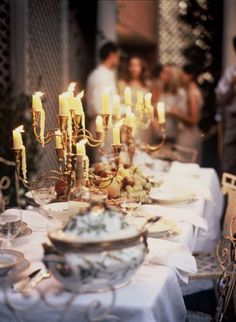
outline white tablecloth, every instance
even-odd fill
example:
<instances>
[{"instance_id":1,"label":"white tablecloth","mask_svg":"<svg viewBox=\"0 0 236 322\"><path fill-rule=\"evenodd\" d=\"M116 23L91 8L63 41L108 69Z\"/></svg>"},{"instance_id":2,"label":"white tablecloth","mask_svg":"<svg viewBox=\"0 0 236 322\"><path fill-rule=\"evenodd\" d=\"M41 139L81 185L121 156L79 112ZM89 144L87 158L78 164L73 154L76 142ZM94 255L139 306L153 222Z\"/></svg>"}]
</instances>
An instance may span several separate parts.
<instances>
[{"instance_id":1,"label":"white tablecloth","mask_svg":"<svg viewBox=\"0 0 236 322\"><path fill-rule=\"evenodd\" d=\"M176 272L172 269L168 267L159 265L148 265L144 264L133 278L130 284L116 291L116 298L115 307L112 313L117 315L122 322L184 322L186 317L186 311L182 296L181 287ZM210 187L213 197L213 202L200 200L193 206L199 209L199 215L204 217L208 220L209 233L202 236L200 232L195 245L195 249L202 248L200 249L212 248L219 235L219 222L222 204L222 198L220 194L219 185L214 171L210 169L202 169L202 176L206 183ZM14 248L24 252L25 256L32 264L26 273L32 272L34 269L42 266L41 260L43 253L41 243L46 240L46 233L42 231L37 231L37 227L42 226L41 221L41 216L35 212L31 211L25 211L22 218L29 223L33 230L33 234L22 240L14 243ZM84 314L86 307L95 299L99 299L106 308L110 303L110 293L81 295L76 299L71 308L70 313L66 320L71 322L78 321L86 321ZM44 304L41 301L33 311L28 312L24 321L37 322L47 321L54 322L60 317L60 312L56 309L50 309ZM194 233L193 226L188 223L179 223L182 230L182 234L172 240L177 241L192 247ZM0 317L0 321L7 322L12 320L7 311L6 307L1 304ZM53 277L49 280L43 281L40 286L43 290L48 284L52 286L57 284Z\"/></svg>"}]
</instances>

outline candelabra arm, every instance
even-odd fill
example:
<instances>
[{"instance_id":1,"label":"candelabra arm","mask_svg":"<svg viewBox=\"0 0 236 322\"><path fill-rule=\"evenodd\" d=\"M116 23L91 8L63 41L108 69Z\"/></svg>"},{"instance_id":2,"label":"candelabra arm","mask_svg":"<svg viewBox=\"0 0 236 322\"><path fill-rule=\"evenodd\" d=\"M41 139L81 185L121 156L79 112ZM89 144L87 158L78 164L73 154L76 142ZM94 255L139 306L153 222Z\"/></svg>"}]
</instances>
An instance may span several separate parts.
<instances>
[{"instance_id":1,"label":"candelabra arm","mask_svg":"<svg viewBox=\"0 0 236 322\"><path fill-rule=\"evenodd\" d=\"M150 153L158 151L162 148L163 148L166 142L166 129L164 125L161 125L161 131L162 139L160 143L156 145L142 144L140 146L141 149L148 153Z\"/></svg>"}]
</instances>

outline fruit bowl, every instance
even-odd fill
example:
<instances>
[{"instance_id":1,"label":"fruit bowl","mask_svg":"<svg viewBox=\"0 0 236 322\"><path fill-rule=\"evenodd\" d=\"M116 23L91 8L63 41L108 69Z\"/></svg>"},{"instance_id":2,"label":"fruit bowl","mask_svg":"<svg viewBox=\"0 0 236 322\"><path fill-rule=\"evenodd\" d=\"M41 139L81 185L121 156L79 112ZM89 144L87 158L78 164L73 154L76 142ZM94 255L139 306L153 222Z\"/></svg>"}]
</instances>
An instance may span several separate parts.
<instances>
[{"instance_id":1,"label":"fruit bowl","mask_svg":"<svg viewBox=\"0 0 236 322\"><path fill-rule=\"evenodd\" d=\"M46 256L44 260L55 277L66 289L75 290L82 292L95 292L104 290L110 287L117 287L128 282L135 273L143 261L147 252L147 247L146 238L147 232L144 228L140 230L130 223L120 214L111 209L105 208L103 212L95 212L93 205L89 210L82 215L73 218L63 230L55 232L50 232L48 236L54 248L54 251L47 252L54 257ZM57 255L55 260L55 250Z\"/></svg>"}]
</instances>

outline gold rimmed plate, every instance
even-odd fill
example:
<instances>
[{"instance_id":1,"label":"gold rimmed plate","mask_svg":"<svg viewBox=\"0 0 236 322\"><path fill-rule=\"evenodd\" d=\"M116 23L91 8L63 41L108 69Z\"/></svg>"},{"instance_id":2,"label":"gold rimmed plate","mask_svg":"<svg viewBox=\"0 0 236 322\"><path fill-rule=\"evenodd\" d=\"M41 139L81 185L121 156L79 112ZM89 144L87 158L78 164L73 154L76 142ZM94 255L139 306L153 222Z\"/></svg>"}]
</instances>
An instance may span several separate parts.
<instances>
[{"instance_id":1,"label":"gold rimmed plate","mask_svg":"<svg viewBox=\"0 0 236 322\"><path fill-rule=\"evenodd\" d=\"M194 193L186 192L181 192L169 190L154 189L150 191L149 198L154 201L160 204L167 205L182 203L187 203L195 201L197 199L195 194Z\"/></svg>"}]
</instances>

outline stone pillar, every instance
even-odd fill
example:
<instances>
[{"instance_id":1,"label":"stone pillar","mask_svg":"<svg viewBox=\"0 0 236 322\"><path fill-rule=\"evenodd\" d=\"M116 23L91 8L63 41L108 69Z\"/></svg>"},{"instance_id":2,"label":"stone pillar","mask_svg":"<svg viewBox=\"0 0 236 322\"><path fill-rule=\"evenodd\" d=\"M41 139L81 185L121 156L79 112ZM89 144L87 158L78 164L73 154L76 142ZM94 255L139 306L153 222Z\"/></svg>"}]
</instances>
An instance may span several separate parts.
<instances>
[{"instance_id":1,"label":"stone pillar","mask_svg":"<svg viewBox=\"0 0 236 322\"><path fill-rule=\"evenodd\" d=\"M236 24L235 20L236 14L236 1L234 0L225 0L224 3L224 9L223 30L223 56L222 54L223 60L223 69L224 69L228 66L236 63L236 54L233 49L232 42L232 37L236 35Z\"/></svg>"},{"instance_id":2,"label":"stone pillar","mask_svg":"<svg viewBox=\"0 0 236 322\"><path fill-rule=\"evenodd\" d=\"M104 42L109 40L117 42L116 23L116 0L99 0L98 3L97 24L96 46L96 60L98 63L98 51L100 47Z\"/></svg>"}]
</instances>

